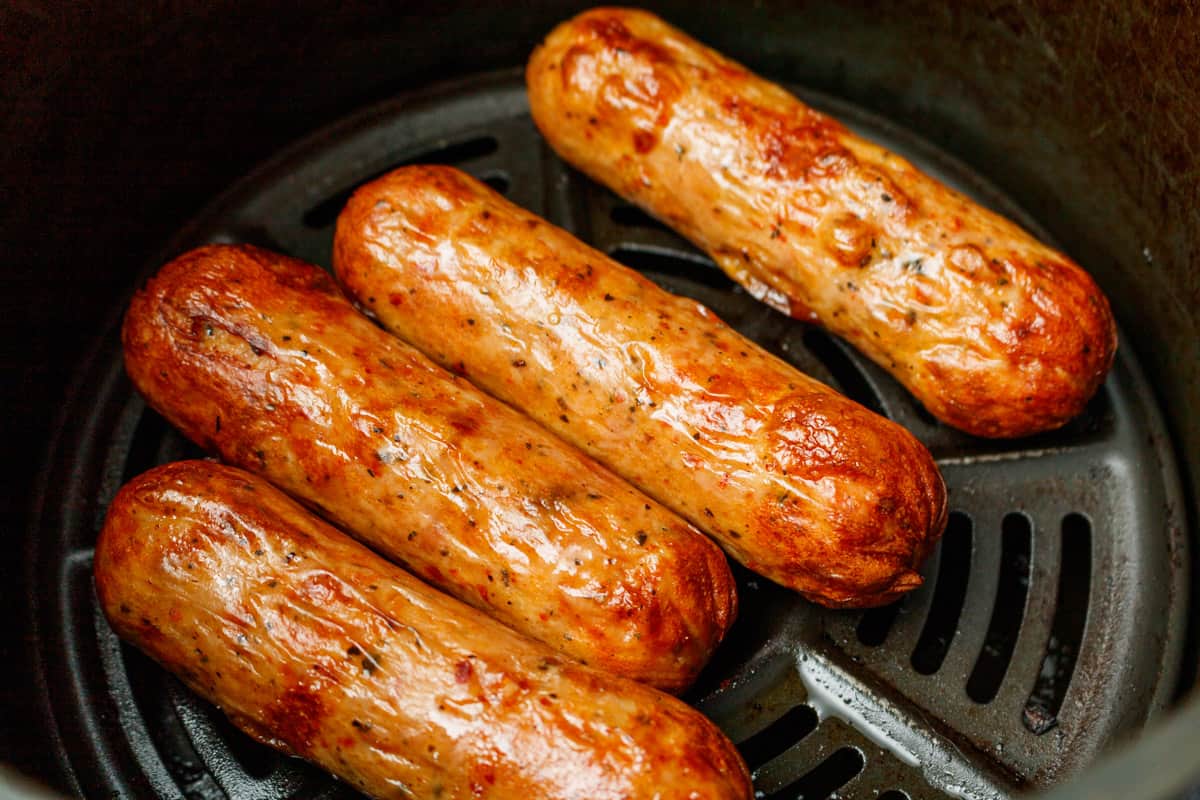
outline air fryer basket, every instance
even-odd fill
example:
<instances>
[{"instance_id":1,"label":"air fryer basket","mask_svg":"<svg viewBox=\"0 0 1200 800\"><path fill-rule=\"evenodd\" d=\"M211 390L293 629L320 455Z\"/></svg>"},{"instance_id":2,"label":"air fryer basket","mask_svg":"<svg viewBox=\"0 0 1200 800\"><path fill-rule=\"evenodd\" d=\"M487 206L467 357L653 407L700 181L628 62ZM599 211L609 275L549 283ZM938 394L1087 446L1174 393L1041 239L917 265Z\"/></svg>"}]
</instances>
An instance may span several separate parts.
<instances>
[{"instance_id":1,"label":"air fryer basket","mask_svg":"<svg viewBox=\"0 0 1200 800\"><path fill-rule=\"evenodd\" d=\"M775 78L795 79L799 95L1080 258L1111 294L1125 333L1113 372L1084 415L1056 433L1008 443L971 439L936 423L891 378L834 337L779 315L748 298L701 254L654 221L565 166L543 143L529 120L519 73L509 69L431 85L356 113L287 149L229 189L151 258L147 271L185 248L211 241L249 241L328 266L333 221L354 186L399 164L431 161L456 165L674 291L696 298L779 356L913 430L929 446L948 480L952 516L943 544L925 567L926 585L894 606L861 613L822 610L740 569L741 619L689 696L739 743L763 798L1002 797L1063 781L1158 719L1188 678L1189 571L1188 460L1174 461L1198 435L1181 414L1195 341L1181 337L1174 358L1153 346L1164 330L1186 331L1157 264L1182 256L1200 228L1141 245L1136 266L1119 261L1146 225L1120 192L1106 215L1131 214L1105 251L1081 216L1104 201L1096 194L1064 199L1078 154L1064 154L1054 192L1032 192L1050 178L997 166L996 159L1022 135L1019 111L963 102L958 117L943 125L946 85L1003 64L949 65L935 52L900 78L878 70L909 66L896 33L861 63L847 68L844 53L868 52L872 23L917 36L935 30L979 55L1003 52L1004 41L1033 40L1068 79L1073 76L1038 13L997 5L982 23L952 10L900 22L900 11L853 12L817 3L800 11L775 5L736 13L745 26L729 30L720 16L665 15ZM354 794L319 771L253 743L158 667L116 640L98 611L90 582L91 546L108 501L123 481L159 462L200 454L137 398L122 371L117 334L119 303L74 381L46 469L39 474L25 565L30 586L33 657L56 759L87 796L226 798L334 797ZM1084 796L1128 797L1170 777L1151 757L1153 740L1130 760L1085 776ZM437 43L486 36L486 23L449 13L421 27ZM996 102L1038 90L1010 83L1037 80L1035 68L1012 61L994 77ZM1200 721L1179 718L1178 757L1193 760ZM527 23L495 22L539 34L569 9L541 8ZM1024 165L1053 155L1053 141L1019 142ZM980 24L1001 42L972 43L971 32ZM1118 24L1137 30L1136 9L1119 11ZM1011 132L970 127L1009 117ZM890 83L904 101L871 92ZM1128 785L1128 770L1154 770ZM940 70L953 78L920 84ZM1163 193L1163 210L1180 197ZM1097 173L1094 189L1113 177Z\"/></svg>"},{"instance_id":2,"label":"air fryer basket","mask_svg":"<svg viewBox=\"0 0 1200 800\"><path fill-rule=\"evenodd\" d=\"M169 253L213 241L248 241L328 266L335 218L354 186L401 163L453 162L676 292L697 298L762 345L916 432L930 446L949 483L952 522L921 589L890 608L861 613L824 611L749 573L740 572L741 618L691 697L739 743L764 797L873 797L881 792L997 798L1076 770L1113 740L1136 729L1164 707L1175 685L1184 631L1187 572L1178 483L1161 420L1133 355L1123 347L1112 375L1085 415L1060 432L1018 442L983 442L934 423L895 382L839 340L771 311L734 286L709 260L646 216L584 179L554 157L531 124L520 74L505 71L385 104L314 136L234 187L171 244ZM157 463L191 454L192 449L135 395L122 373L115 330L94 366L98 390L85 400L79 441L97 472L84 471L62 493L69 506L95 508L91 519L68 519L44 530L35 556L41 584L60 588L39 610L42 657L66 653L73 666L51 690L61 716L82 720L85 733L63 744L89 795L133 795L142 780L160 794L202 798L324 796L333 782L240 736L212 709L130 649L119 644L100 616L91 591L90 548L100 516L119 483ZM1037 231L1036 222L967 167L885 120L829 96L798 92L946 181Z\"/></svg>"}]
</instances>

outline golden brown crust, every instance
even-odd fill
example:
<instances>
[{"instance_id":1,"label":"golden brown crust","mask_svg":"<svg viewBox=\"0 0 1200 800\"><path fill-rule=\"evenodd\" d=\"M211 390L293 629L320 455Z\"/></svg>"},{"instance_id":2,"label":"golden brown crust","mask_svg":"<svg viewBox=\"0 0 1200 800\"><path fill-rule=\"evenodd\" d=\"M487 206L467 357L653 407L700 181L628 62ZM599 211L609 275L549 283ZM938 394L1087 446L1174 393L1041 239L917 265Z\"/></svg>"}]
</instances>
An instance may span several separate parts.
<instances>
[{"instance_id":1,"label":"golden brown crust","mask_svg":"<svg viewBox=\"0 0 1200 800\"><path fill-rule=\"evenodd\" d=\"M885 603L921 583L916 569L945 526L945 489L931 456L911 434L793 369L735 332L698 303L664 292L648 280L508 201L471 177L447 167L406 167L358 189L339 218L334 247L335 270L346 288L388 328L442 364L457 365L478 385L528 414L712 535L732 556L758 572L829 606L864 606Z\"/></svg>"},{"instance_id":2,"label":"golden brown crust","mask_svg":"<svg viewBox=\"0 0 1200 800\"><path fill-rule=\"evenodd\" d=\"M1086 271L1013 224L916 170L905 160L854 135L843 126L644 11L608 8L591 10L558 27L532 55L526 73L532 115L540 130L563 158L669 224L704 250L757 297L792 315L820 323L850 341L895 376L940 420L973 434L992 437L1022 436L1058 427L1081 411L1111 365L1116 345L1115 326L1107 300Z\"/></svg>"},{"instance_id":3,"label":"golden brown crust","mask_svg":"<svg viewBox=\"0 0 1200 800\"><path fill-rule=\"evenodd\" d=\"M312 516L266 482L240 470L203 462L181 462L153 470L132 480L113 500L96 548L94 575L102 606L116 632L151 656L224 711L238 727L267 744L311 760L374 797L523 798L530 800L626 800L630 798L745 800L751 796L749 776L733 745L700 713L648 687L583 667L427 586Z\"/></svg>"},{"instance_id":4,"label":"golden brown crust","mask_svg":"<svg viewBox=\"0 0 1200 800\"><path fill-rule=\"evenodd\" d=\"M357 313L324 271L302 262L251 247L217 246L195 250L166 265L132 301L123 331L127 371L147 400L191 439L232 463L266 476L392 559L505 623L585 662L670 690L680 690L694 679L734 618L737 603L732 576L721 552L682 520L526 418L449 374Z\"/></svg>"}]
</instances>

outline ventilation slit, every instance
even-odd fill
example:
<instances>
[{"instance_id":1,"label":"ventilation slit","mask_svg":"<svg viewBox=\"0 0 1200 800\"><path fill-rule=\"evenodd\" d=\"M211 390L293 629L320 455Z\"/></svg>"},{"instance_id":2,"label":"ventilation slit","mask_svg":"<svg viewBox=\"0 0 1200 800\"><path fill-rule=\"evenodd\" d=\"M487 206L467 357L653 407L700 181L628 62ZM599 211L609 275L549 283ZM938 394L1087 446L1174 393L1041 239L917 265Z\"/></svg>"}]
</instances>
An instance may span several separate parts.
<instances>
[{"instance_id":1,"label":"ventilation slit","mask_svg":"<svg viewBox=\"0 0 1200 800\"><path fill-rule=\"evenodd\" d=\"M814 731L819 721L816 713L809 705L798 705L785 713L762 730L740 743L738 748L751 770L755 769L772 760Z\"/></svg>"},{"instance_id":2,"label":"ventilation slit","mask_svg":"<svg viewBox=\"0 0 1200 800\"><path fill-rule=\"evenodd\" d=\"M621 246L609 251L610 257L631 268L641 272L648 272L686 279L721 291L732 291L736 284L718 268L706 259L683 256L632 247Z\"/></svg>"},{"instance_id":3,"label":"ventilation slit","mask_svg":"<svg viewBox=\"0 0 1200 800\"><path fill-rule=\"evenodd\" d=\"M850 747L842 747L798 780L767 796L768 800L823 800L833 795L836 791L856 777L866 765L862 752Z\"/></svg>"},{"instance_id":4,"label":"ventilation slit","mask_svg":"<svg viewBox=\"0 0 1200 800\"><path fill-rule=\"evenodd\" d=\"M234 727L224 714L215 711L211 716L214 728L228 748L229 753L246 774L255 779L265 779L277 771L284 762L285 757L269 747L254 740Z\"/></svg>"},{"instance_id":5,"label":"ventilation slit","mask_svg":"<svg viewBox=\"0 0 1200 800\"><path fill-rule=\"evenodd\" d=\"M1056 726L1058 715L1072 678L1087 618L1091 578L1092 544L1091 522L1081 514L1071 512L1061 521L1062 552L1056 609L1046 650L1039 675L1023 713L1023 723L1029 731L1041 735Z\"/></svg>"},{"instance_id":6,"label":"ventilation slit","mask_svg":"<svg viewBox=\"0 0 1200 800\"><path fill-rule=\"evenodd\" d=\"M492 136L480 136L438 148L427 150L383 169L334 194L311 208L303 217L303 224L310 229L323 229L333 224L351 195L358 187L400 167L416 164L432 164L455 165L495 153L499 147L498 141ZM497 191L504 191L507 187L507 178L503 178L504 188Z\"/></svg>"},{"instance_id":7,"label":"ventilation slit","mask_svg":"<svg viewBox=\"0 0 1200 800\"><path fill-rule=\"evenodd\" d=\"M939 571L928 617L911 657L911 664L917 672L927 675L937 672L943 662L956 632L966 594L968 578L971 566L972 538L972 522L968 516L957 511L950 514L946 530L942 539Z\"/></svg>"},{"instance_id":8,"label":"ventilation slit","mask_svg":"<svg viewBox=\"0 0 1200 800\"><path fill-rule=\"evenodd\" d=\"M879 415L886 416L881 403L865 377L839 342L829 334L819 328L809 327L803 333L803 343L829 371L837 383L842 393Z\"/></svg>"},{"instance_id":9,"label":"ventilation slit","mask_svg":"<svg viewBox=\"0 0 1200 800\"><path fill-rule=\"evenodd\" d=\"M856 628L856 632L859 642L870 647L876 647L883 644L899 613L902 604L908 596L884 606L867 610L863 615Z\"/></svg>"},{"instance_id":10,"label":"ventilation slit","mask_svg":"<svg viewBox=\"0 0 1200 800\"><path fill-rule=\"evenodd\" d=\"M613 222L621 226L653 229L670 232L668 227L636 206L626 205L615 205L610 212L610 217Z\"/></svg>"},{"instance_id":11,"label":"ventilation slit","mask_svg":"<svg viewBox=\"0 0 1200 800\"><path fill-rule=\"evenodd\" d=\"M482 176L481 180L498 193L506 194L510 185L510 180L507 174L499 171L494 171Z\"/></svg>"},{"instance_id":12,"label":"ventilation slit","mask_svg":"<svg viewBox=\"0 0 1200 800\"><path fill-rule=\"evenodd\" d=\"M691 704L702 703L704 698L722 691L730 676L740 673L757 658L766 644L778 635L780 620L789 618L800 602L796 593L762 577L735 562L730 562L730 568L736 582L739 612L738 621L729 631L703 671L682 698Z\"/></svg>"},{"instance_id":13,"label":"ventilation slit","mask_svg":"<svg viewBox=\"0 0 1200 800\"><path fill-rule=\"evenodd\" d=\"M968 696L977 703L985 704L992 701L998 692L1010 663L1023 619L1030 578L1030 558L1032 539L1032 526L1028 517L1020 512L1006 514L1002 523L1002 551L999 579L994 607L985 642L966 686Z\"/></svg>"},{"instance_id":14,"label":"ventilation slit","mask_svg":"<svg viewBox=\"0 0 1200 800\"><path fill-rule=\"evenodd\" d=\"M130 694L126 696L132 699L152 741L161 752L170 754L170 759L164 759L164 764L178 783L184 786L191 786L203 783L207 775L207 770L186 727L182 723L171 702L172 691L185 691L174 678L163 672L156 663L130 645L122 644Z\"/></svg>"}]
</instances>

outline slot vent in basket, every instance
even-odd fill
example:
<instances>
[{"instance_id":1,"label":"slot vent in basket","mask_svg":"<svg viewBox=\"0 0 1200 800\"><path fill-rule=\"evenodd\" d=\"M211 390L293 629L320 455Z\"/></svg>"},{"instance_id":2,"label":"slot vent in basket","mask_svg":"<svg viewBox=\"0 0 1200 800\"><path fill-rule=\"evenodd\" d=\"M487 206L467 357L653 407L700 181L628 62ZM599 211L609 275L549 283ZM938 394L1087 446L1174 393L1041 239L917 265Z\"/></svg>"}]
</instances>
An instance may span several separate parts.
<instances>
[{"instance_id":1,"label":"slot vent in basket","mask_svg":"<svg viewBox=\"0 0 1200 800\"><path fill-rule=\"evenodd\" d=\"M832 796L842 787L858 776L865 766L864 755L855 747L842 747L799 779L765 797L769 800L823 800Z\"/></svg>"},{"instance_id":2,"label":"slot vent in basket","mask_svg":"<svg viewBox=\"0 0 1200 800\"><path fill-rule=\"evenodd\" d=\"M1023 620L1030 581L1030 558L1032 543L1032 525L1027 515L1012 511L1003 518L1001 563L995 602L984 645L966 686L968 696L977 703L987 703L994 699L1001 686L1010 663Z\"/></svg>"},{"instance_id":3,"label":"slot vent in basket","mask_svg":"<svg viewBox=\"0 0 1200 800\"><path fill-rule=\"evenodd\" d=\"M684 258L677 254L662 253L652 249L628 247L618 247L609 252L610 257L619 262L638 271L683 278L717 290L732 291L735 285L734 281L712 263L702 258Z\"/></svg>"},{"instance_id":4,"label":"slot vent in basket","mask_svg":"<svg viewBox=\"0 0 1200 800\"><path fill-rule=\"evenodd\" d=\"M972 521L966 514L956 511L950 514L946 530L941 542L940 564L930 612L911 658L912 667L921 674L928 675L938 672L956 634L966 595L972 559Z\"/></svg>"},{"instance_id":5,"label":"slot vent in basket","mask_svg":"<svg viewBox=\"0 0 1200 800\"><path fill-rule=\"evenodd\" d=\"M813 732L819 723L818 716L814 709L807 705L801 704L790 709L763 729L738 745L739 749L751 770L757 769L778 756Z\"/></svg>"},{"instance_id":6,"label":"slot vent in basket","mask_svg":"<svg viewBox=\"0 0 1200 800\"><path fill-rule=\"evenodd\" d=\"M671 231L668 227L636 206L621 204L613 205L610 215L613 222L622 226L667 231Z\"/></svg>"},{"instance_id":7,"label":"slot vent in basket","mask_svg":"<svg viewBox=\"0 0 1200 800\"><path fill-rule=\"evenodd\" d=\"M1092 529L1090 521L1080 513L1069 513L1061 521L1062 559L1059 576L1057 603L1047 648L1036 683L1022 715L1022 721L1026 728L1039 736L1057 726L1059 713L1072 678L1084 635L1088 612L1092 563Z\"/></svg>"},{"instance_id":8,"label":"slot vent in basket","mask_svg":"<svg viewBox=\"0 0 1200 800\"><path fill-rule=\"evenodd\" d=\"M478 136L450 144L425 150L389 165L338 191L312 207L303 217L303 224L310 229L323 229L333 225L349 198L358 187L400 167L416 164L458 165L494 154L499 148L499 141L494 136ZM508 177L493 173L492 178L496 183L484 178L496 191L505 192L508 186Z\"/></svg>"},{"instance_id":9,"label":"slot vent in basket","mask_svg":"<svg viewBox=\"0 0 1200 800\"><path fill-rule=\"evenodd\" d=\"M878 647L885 642L888 634L897 617L906 598L902 599L881 607L870 609L865 612L856 628L856 634L859 641L863 644L870 647Z\"/></svg>"}]
</instances>

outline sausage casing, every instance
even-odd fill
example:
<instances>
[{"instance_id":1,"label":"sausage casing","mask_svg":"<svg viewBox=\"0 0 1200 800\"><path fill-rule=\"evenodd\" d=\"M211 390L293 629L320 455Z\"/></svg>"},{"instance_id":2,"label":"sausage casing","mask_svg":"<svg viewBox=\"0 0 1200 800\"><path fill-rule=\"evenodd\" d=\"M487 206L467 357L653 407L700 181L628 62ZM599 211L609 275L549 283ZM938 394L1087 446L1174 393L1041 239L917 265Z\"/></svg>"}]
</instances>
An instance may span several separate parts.
<instances>
[{"instance_id":1,"label":"sausage casing","mask_svg":"<svg viewBox=\"0 0 1200 800\"><path fill-rule=\"evenodd\" d=\"M674 228L704 250L733 278L781 311L827 326L890 372L940 420L977 436L1020 437L1059 426L1082 410L1111 365L1116 345L1115 325L1107 300L1089 275L1063 254L1045 246L1014 224L924 174L903 159L851 133L839 123L646 12L612 8L591 10L558 27L531 56L526 75L532 115L541 132L563 158Z\"/></svg>"},{"instance_id":2,"label":"sausage casing","mask_svg":"<svg viewBox=\"0 0 1200 800\"><path fill-rule=\"evenodd\" d=\"M314 517L262 479L230 467L195 460L157 468L132 480L113 501L97 545L94 570L99 599L114 629L221 708L240 729L274 747L311 760L374 797L624 800L631 798L750 798L747 771L730 742L704 717L679 701L648 687L579 665L426 585Z\"/></svg>"},{"instance_id":3,"label":"sausage casing","mask_svg":"<svg viewBox=\"0 0 1200 800\"><path fill-rule=\"evenodd\" d=\"M945 525L945 488L929 453L910 433L785 364L734 331L695 301L677 297L498 195L480 182L450 167L406 167L359 188L339 218L334 245L335 270L346 288L388 328L442 364L457 365L474 382L538 420L706 531L746 566L829 606L860 606L884 603L921 583L916 567Z\"/></svg>"},{"instance_id":4,"label":"sausage casing","mask_svg":"<svg viewBox=\"0 0 1200 800\"><path fill-rule=\"evenodd\" d=\"M666 689L679 691L695 677L733 619L736 600L732 577L722 553L698 531L529 419L492 399L372 324L342 296L327 273L303 262L246 246L212 246L187 253L164 267L132 301L123 331L127 371L142 395L188 437L234 464L263 475L392 559L511 626L583 661Z\"/></svg>"}]
</instances>

